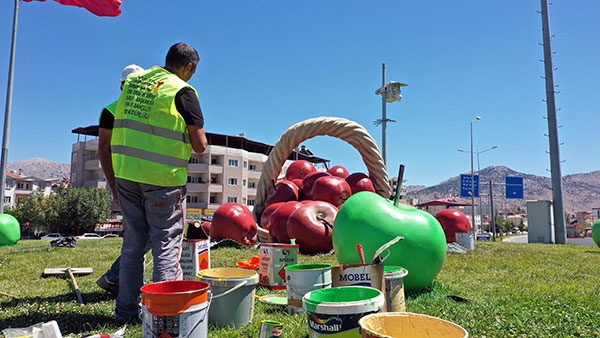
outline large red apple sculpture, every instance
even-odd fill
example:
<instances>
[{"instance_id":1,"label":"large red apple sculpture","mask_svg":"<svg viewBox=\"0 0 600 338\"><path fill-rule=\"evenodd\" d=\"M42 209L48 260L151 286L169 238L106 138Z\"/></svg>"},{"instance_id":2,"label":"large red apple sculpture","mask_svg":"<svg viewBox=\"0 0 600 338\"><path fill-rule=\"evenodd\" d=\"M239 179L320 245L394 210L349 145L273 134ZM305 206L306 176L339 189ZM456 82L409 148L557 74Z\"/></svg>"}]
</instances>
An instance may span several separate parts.
<instances>
[{"instance_id":1,"label":"large red apple sculpture","mask_svg":"<svg viewBox=\"0 0 600 338\"><path fill-rule=\"evenodd\" d=\"M335 176L326 176L317 179L314 184L311 191L311 199L316 200L325 201L338 207L344 203L352 194L351 189L347 182L342 178Z\"/></svg>"},{"instance_id":2,"label":"large red apple sculpture","mask_svg":"<svg viewBox=\"0 0 600 338\"><path fill-rule=\"evenodd\" d=\"M210 228L210 237L215 240L224 239L232 239L244 245L249 246L254 245L257 240L257 226L252 213L247 207L237 203L224 203L215 211Z\"/></svg>"},{"instance_id":3,"label":"large red apple sculpture","mask_svg":"<svg viewBox=\"0 0 600 338\"><path fill-rule=\"evenodd\" d=\"M296 210L302 206L301 202L294 201L290 201L285 203L274 211L270 217L269 230L270 235L276 242L281 243L290 243L290 239L287 232L287 222L290 215Z\"/></svg>"},{"instance_id":4,"label":"large red apple sculpture","mask_svg":"<svg viewBox=\"0 0 600 338\"><path fill-rule=\"evenodd\" d=\"M279 202L296 201L298 200L298 193L299 195L298 187L291 181L287 180L283 180L276 183L274 189L270 190L266 198L265 202L265 206L269 206L271 204Z\"/></svg>"},{"instance_id":5,"label":"large red apple sculpture","mask_svg":"<svg viewBox=\"0 0 600 338\"><path fill-rule=\"evenodd\" d=\"M333 225L338 209L330 203L322 201L311 201L313 202L304 204L290 215L287 222L287 230L289 238L295 238L301 252L308 254L324 253L331 251L333 247L332 240Z\"/></svg>"},{"instance_id":6,"label":"large red apple sculpture","mask_svg":"<svg viewBox=\"0 0 600 338\"><path fill-rule=\"evenodd\" d=\"M279 202L271 204L263 211L263 212L261 216L260 225L263 229L269 230L269 228L270 218L274 211L285 203L286 202Z\"/></svg>"},{"instance_id":7,"label":"large red apple sculpture","mask_svg":"<svg viewBox=\"0 0 600 338\"><path fill-rule=\"evenodd\" d=\"M339 165L336 165L329 169L327 172L334 176L340 177L345 179L347 177L350 175L349 171L343 167Z\"/></svg>"},{"instance_id":8,"label":"large red apple sculpture","mask_svg":"<svg viewBox=\"0 0 600 338\"><path fill-rule=\"evenodd\" d=\"M306 175L302 181L302 194L304 199L308 200L312 199L311 192L313 186L315 181L319 178L326 176L331 176L329 173L325 172L317 172L319 171Z\"/></svg>"},{"instance_id":9,"label":"large red apple sculpture","mask_svg":"<svg viewBox=\"0 0 600 338\"><path fill-rule=\"evenodd\" d=\"M371 180L366 174L358 172L360 173L354 173L345 178L346 181L349 185L353 194L362 191L366 191L375 192L375 190Z\"/></svg>"},{"instance_id":10,"label":"large red apple sculpture","mask_svg":"<svg viewBox=\"0 0 600 338\"><path fill-rule=\"evenodd\" d=\"M305 160L297 160L292 163L288 168L286 172L286 177L285 175L286 180L298 179L302 179L309 174L317 171L316 167L311 163Z\"/></svg>"},{"instance_id":11,"label":"large red apple sculpture","mask_svg":"<svg viewBox=\"0 0 600 338\"><path fill-rule=\"evenodd\" d=\"M448 243L456 242L455 234L458 232L471 232L472 230L471 224L468 218L461 212L457 210L453 209L445 209L438 212L435 216L438 221L441 225L443 229Z\"/></svg>"}]
</instances>

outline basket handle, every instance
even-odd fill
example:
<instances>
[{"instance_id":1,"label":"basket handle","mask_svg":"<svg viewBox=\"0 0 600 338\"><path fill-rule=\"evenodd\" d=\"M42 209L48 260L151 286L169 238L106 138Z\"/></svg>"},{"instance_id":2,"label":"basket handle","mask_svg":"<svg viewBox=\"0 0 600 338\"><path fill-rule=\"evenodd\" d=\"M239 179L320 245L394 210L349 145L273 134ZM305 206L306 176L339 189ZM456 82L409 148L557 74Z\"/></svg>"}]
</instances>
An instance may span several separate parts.
<instances>
[{"instance_id":1,"label":"basket handle","mask_svg":"<svg viewBox=\"0 0 600 338\"><path fill-rule=\"evenodd\" d=\"M263 167L260 179L258 183L254 209L254 216L259 220L264 210L264 203L271 180L276 180L281 170L283 165L294 149L306 140L318 136L331 136L345 141L354 147L360 154L368 170L369 176L377 193L386 198L391 197L391 188L385 165L376 142L362 125L344 118L334 117L319 117L306 120L295 124L282 135L269 155Z\"/></svg>"}]
</instances>

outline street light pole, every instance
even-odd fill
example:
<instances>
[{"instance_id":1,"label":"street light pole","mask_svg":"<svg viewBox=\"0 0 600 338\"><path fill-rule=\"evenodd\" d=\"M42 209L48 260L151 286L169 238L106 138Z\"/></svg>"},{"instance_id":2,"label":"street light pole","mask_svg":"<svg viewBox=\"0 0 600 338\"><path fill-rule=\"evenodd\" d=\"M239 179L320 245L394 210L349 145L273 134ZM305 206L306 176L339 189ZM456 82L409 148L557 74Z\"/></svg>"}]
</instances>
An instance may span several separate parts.
<instances>
[{"instance_id":1,"label":"street light pole","mask_svg":"<svg viewBox=\"0 0 600 338\"><path fill-rule=\"evenodd\" d=\"M470 136L471 150L470 152L471 158L471 210L472 230L474 239L475 239L476 233L475 210L474 212L474 182L473 159L473 122L474 122L481 119L481 117L480 116L476 116L475 120L471 121L470 124Z\"/></svg>"},{"instance_id":2,"label":"street light pole","mask_svg":"<svg viewBox=\"0 0 600 338\"><path fill-rule=\"evenodd\" d=\"M385 165L387 166L386 147L386 125L387 121L386 110L386 100L387 98L384 90L382 93L382 157ZM384 88L386 83L386 66L384 62L382 65L382 88Z\"/></svg>"}]
</instances>

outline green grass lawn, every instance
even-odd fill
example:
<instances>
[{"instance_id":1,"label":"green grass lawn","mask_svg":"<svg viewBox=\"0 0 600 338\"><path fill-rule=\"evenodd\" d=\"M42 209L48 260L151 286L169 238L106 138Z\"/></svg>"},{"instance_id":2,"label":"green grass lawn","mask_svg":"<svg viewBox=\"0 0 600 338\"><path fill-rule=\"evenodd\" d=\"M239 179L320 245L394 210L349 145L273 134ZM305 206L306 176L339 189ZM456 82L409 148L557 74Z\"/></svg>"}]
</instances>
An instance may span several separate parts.
<instances>
[{"instance_id":1,"label":"green grass lawn","mask_svg":"<svg viewBox=\"0 0 600 338\"><path fill-rule=\"evenodd\" d=\"M430 288L420 293L407 295L407 311L428 314L446 319L461 325L474 337L600 337L600 249L573 245L518 244L496 242L492 243L477 243L476 252L467 254L450 254L441 272ZM0 248L0 291L19 296L21 300L0 296L0 330L9 327L25 327L42 321L57 320L64 336L81 337L83 333L112 333L118 329L113 323L114 300L96 286L95 281L110 265L119 254L121 239L104 239L100 240L80 240L77 248L56 248L49 251L40 249L13 251L6 247ZM253 323L239 330L227 329L209 329L209 337L257 337L261 319L284 321L284 337L302 338L307 336L308 330L305 316L289 316L284 310L257 302ZM45 267L93 267L93 275L77 278L86 305L79 306L69 280L54 278L40 278ZM222 248L211 251L212 267L233 267L238 260L248 260L259 252L255 249ZM300 263L317 262L336 263L334 255L300 256ZM141 325L126 328L126 337L141 337ZM46 245L49 241L21 241L20 246ZM447 295L456 295L471 301L455 302ZM256 293L262 295L276 293L260 287Z\"/></svg>"}]
</instances>

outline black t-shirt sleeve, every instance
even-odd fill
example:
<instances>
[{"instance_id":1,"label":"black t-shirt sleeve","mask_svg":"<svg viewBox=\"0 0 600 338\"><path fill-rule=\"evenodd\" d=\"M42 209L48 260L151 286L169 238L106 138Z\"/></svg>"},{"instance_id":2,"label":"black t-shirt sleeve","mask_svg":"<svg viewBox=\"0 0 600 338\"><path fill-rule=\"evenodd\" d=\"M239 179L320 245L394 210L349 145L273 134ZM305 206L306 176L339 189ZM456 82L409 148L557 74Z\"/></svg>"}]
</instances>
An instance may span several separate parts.
<instances>
[{"instance_id":1,"label":"black t-shirt sleeve","mask_svg":"<svg viewBox=\"0 0 600 338\"><path fill-rule=\"evenodd\" d=\"M201 127L205 126L204 125L204 120L198 97L193 89L189 87L185 87L178 91L175 97L175 104L178 111L184 119L187 125L193 125Z\"/></svg>"},{"instance_id":2,"label":"black t-shirt sleeve","mask_svg":"<svg viewBox=\"0 0 600 338\"><path fill-rule=\"evenodd\" d=\"M101 115L99 125L100 128L111 129L112 131L114 122L114 117L112 114L108 109L104 108L101 113Z\"/></svg>"}]
</instances>

